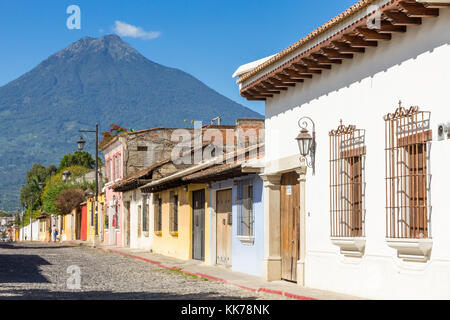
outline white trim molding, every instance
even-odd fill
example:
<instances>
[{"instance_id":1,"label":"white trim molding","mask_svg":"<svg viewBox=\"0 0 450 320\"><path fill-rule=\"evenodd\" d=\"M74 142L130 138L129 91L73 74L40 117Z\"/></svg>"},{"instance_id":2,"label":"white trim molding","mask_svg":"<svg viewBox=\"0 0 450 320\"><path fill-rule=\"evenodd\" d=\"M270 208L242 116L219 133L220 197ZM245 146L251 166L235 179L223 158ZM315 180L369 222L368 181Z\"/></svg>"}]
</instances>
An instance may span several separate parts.
<instances>
[{"instance_id":1,"label":"white trim molding","mask_svg":"<svg viewBox=\"0 0 450 320\"><path fill-rule=\"evenodd\" d=\"M416 238L409 239L387 238L386 241L388 246L397 250L397 257L405 261L412 261L425 262L429 260L430 255L432 247L433 240L431 238L423 239L414 239Z\"/></svg>"},{"instance_id":2,"label":"white trim molding","mask_svg":"<svg viewBox=\"0 0 450 320\"><path fill-rule=\"evenodd\" d=\"M364 255L366 239L365 237L331 237L331 242L336 246L340 247L340 253L345 256L354 257L361 257Z\"/></svg>"}]
</instances>

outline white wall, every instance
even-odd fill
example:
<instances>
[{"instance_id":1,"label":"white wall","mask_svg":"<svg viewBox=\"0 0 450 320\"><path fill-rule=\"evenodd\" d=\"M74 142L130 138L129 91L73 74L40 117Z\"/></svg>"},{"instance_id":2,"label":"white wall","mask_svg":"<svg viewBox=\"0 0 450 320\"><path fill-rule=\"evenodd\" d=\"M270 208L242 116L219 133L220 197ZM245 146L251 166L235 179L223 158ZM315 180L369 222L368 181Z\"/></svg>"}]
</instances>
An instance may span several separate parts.
<instances>
[{"instance_id":1,"label":"white wall","mask_svg":"<svg viewBox=\"0 0 450 320\"><path fill-rule=\"evenodd\" d=\"M355 54L355 58L340 65L333 65L332 69L267 100L266 107L266 160L272 165L280 159L299 154L295 138L299 132L297 121L301 116L310 116L316 122L317 140L316 175L312 176L309 169L307 181L307 235L306 286L372 298L450 298L450 210L448 186L450 179L450 140L436 141L437 123L450 121L449 93L450 73L450 10L441 9L440 18L423 20L422 26L408 26L407 34L394 34L392 41L380 42L378 48L367 49L364 55ZM432 176L431 184L432 228L433 246L430 260L426 263L406 262L397 258L395 250L387 246L385 239L385 192L384 115L395 111L401 98L405 107L417 105L423 110L431 111L431 122L433 133L430 168ZM350 260L341 256L338 248L330 242L329 199L329 131L338 127L340 118L346 125L351 124L366 130L367 159L366 164L366 250L363 258Z\"/></svg>"},{"instance_id":2,"label":"white wall","mask_svg":"<svg viewBox=\"0 0 450 320\"><path fill-rule=\"evenodd\" d=\"M152 207L153 199L153 194L147 194L147 202L149 206L149 228L148 237L141 231L141 237L138 237L138 205L142 205L142 194L139 188L131 191L124 193L124 201L130 201L130 248L137 249L151 250L153 242L153 205ZM141 210L141 216L142 214L142 208Z\"/></svg>"}]
</instances>

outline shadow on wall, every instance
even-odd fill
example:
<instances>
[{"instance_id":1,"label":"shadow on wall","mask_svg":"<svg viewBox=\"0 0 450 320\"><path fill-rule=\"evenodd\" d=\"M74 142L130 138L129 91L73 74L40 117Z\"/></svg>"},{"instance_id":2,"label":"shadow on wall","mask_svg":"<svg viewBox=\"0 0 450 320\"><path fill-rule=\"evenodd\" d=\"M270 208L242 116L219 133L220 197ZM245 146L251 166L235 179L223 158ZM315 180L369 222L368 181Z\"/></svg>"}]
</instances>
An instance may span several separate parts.
<instances>
[{"instance_id":1,"label":"shadow on wall","mask_svg":"<svg viewBox=\"0 0 450 320\"><path fill-rule=\"evenodd\" d=\"M409 60L413 60L425 53L431 53L439 47L449 46L450 42L450 32L447 32L448 24L447 20L450 20L450 10L440 9L440 17L436 18L423 19L423 24L420 26L408 26L405 34L393 34L391 41L378 41L378 48L366 48L366 53L362 54L355 53L353 60L343 61L343 65L333 65L332 70L323 70L321 75L317 75L313 79L302 84L301 91L295 90L289 90L273 98L267 99L266 115L266 119L273 117L319 98L363 80L381 72L385 72L392 67L401 65ZM278 96L282 96L287 101L281 105L272 106L272 101L279 101ZM408 80L412 81L427 81L422 77ZM430 70L430 72L435 72L435 70Z\"/></svg>"}]
</instances>

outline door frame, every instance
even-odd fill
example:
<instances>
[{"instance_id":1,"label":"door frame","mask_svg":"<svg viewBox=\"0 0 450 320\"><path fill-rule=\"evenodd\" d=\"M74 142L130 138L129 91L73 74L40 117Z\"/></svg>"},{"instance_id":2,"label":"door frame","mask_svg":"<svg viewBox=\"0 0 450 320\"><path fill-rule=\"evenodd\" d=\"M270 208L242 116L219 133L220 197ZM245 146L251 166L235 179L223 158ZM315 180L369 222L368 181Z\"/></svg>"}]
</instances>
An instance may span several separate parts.
<instances>
[{"instance_id":1,"label":"door frame","mask_svg":"<svg viewBox=\"0 0 450 320\"><path fill-rule=\"evenodd\" d=\"M214 190L212 199L211 208L213 211L211 224L212 224L211 228L215 228L213 230L212 237L213 241L211 251L213 247L215 249L214 250L211 254L212 263L215 265L220 265L218 264L217 263L217 235L218 237L217 228L217 193L221 191L231 191L231 205L232 221L234 220L233 213L233 188L232 186L228 186L218 189ZM231 253L233 249L233 224L232 226L231 235L232 239L231 248ZM229 258L231 258L231 262L230 267L232 266L232 257Z\"/></svg>"}]
</instances>

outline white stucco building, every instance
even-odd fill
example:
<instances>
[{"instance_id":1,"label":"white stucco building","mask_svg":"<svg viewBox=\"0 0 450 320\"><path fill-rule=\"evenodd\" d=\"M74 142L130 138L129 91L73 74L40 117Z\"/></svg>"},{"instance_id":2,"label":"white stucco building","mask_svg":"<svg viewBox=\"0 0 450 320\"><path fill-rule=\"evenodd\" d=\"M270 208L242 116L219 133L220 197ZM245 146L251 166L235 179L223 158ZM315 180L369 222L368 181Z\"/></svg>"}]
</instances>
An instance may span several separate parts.
<instances>
[{"instance_id":1,"label":"white stucco building","mask_svg":"<svg viewBox=\"0 0 450 320\"><path fill-rule=\"evenodd\" d=\"M450 179L450 134L450 110L447 96L450 77L450 11L446 3L433 4L428 1L364 0L283 51L237 75L241 94L249 100L265 100L266 107L265 206L265 240L264 277L269 280L287 279L308 287L334 291L367 298L384 299L450 299L450 202L446 187ZM298 121L305 116L314 121L316 147L314 155L315 171L302 167L296 138L300 131ZM312 136L312 127L309 123L308 131Z\"/></svg>"}]
</instances>

